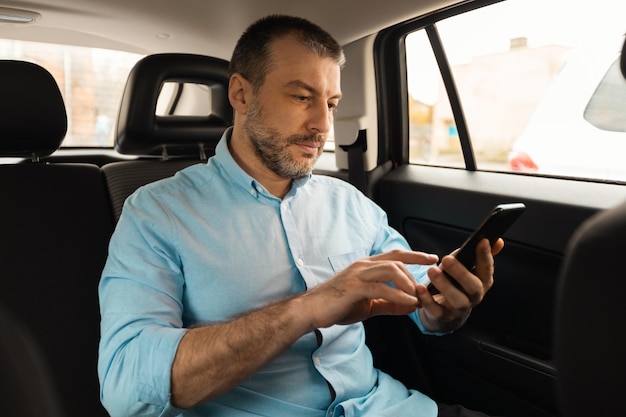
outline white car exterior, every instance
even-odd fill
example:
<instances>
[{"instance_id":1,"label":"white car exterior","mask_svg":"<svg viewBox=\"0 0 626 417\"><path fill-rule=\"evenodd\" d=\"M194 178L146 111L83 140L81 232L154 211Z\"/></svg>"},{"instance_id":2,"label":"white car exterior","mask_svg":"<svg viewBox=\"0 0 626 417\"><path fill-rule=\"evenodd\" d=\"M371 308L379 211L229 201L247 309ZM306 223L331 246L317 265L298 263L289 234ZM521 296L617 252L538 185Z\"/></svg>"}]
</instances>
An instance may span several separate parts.
<instances>
[{"instance_id":1,"label":"white car exterior","mask_svg":"<svg viewBox=\"0 0 626 417\"><path fill-rule=\"evenodd\" d=\"M541 174L615 181L626 181L626 164L623 159L626 154L626 107L626 81L622 78L619 68L619 51L623 38L614 46L599 49L574 51L535 112L523 132L514 144L509 157L510 168L515 171L535 172Z\"/></svg>"}]
</instances>

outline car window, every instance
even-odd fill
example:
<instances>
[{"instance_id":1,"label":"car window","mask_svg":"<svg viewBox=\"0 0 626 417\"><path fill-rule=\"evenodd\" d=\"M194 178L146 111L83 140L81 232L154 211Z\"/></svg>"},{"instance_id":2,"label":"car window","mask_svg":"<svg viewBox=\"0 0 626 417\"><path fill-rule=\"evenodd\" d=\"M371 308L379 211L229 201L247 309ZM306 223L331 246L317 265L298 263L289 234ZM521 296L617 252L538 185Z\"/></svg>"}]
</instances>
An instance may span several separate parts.
<instances>
[{"instance_id":1,"label":"car window","mask_svg":"<svg viewBox=\"0 0 626 417\"><path fill-rule=\"evenodd\" d=\"M73 46L0 39L0 58L5 59L23 60L35 63L47 69L54 77L64 98L68 120L68 132L62 144L63 147L113 147L113 134L123 90L130 70L142 55L118 51Z\"/></svg>"},{"instance_id":2,"label":"car window","mask_svg":"<svg viewBox=\"0 0 626 417\"><path fill-rule=\"evenodd\" d=\"M464 167L464 161L457 130L448 95L444 93L443 80L434 54L425 30L420 30L410 34L407 38L407 64L409 99L408 103L409 119L409 154L410 162L460 167Z\"/></svg>"},{"instance_id":3,"label":"car window","mask_svg":"<svg viewBox=\"0 0 626 417\"><path fill-rule=\"evenodd\" d=\"M601 0L597 6L563 0L508 0L436 20L428 33L426 28L410 32L405 38L409 123L409 163L456 167L465 167L467 158L462 152L462 129L467 132L477 169L608 180L626 181L626 166L618 156L626 152L625 114L626 104L626 83L620 73L617 63L626 28L622 17L626 14L626 2L619 0ZM434 58L433 33L439 38L458 97L462 118L452 112L450 103L454 96L442 80L448 69Z\"/></svg>"}]
</instances>

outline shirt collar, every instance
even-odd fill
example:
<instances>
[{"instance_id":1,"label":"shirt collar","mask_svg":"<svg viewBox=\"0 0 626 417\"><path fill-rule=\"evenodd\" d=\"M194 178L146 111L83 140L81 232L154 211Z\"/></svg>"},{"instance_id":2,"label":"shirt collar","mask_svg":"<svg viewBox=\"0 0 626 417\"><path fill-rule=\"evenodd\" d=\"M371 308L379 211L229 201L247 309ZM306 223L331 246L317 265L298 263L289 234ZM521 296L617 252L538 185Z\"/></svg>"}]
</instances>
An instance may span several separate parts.
<instances>
[{"instance_id":1,"label":"shirt collar","mask_svg":"<svg viewBox=\"0 0 626 417\"><path fill-rule=\"evenodd\" d=\"M229 127L222 136L216 147L215 155L213 158L234 181L238 185L245 189L252 195L257 198L261 195L270 196L269 192L256 180L245 172L237 163L230 152L228 145L232 135L232 127ZM297 179L292 182L292 186L287 196L295 195L298 189L302 187L312 178L312 174Z\"/></svg>"}]
</instances>

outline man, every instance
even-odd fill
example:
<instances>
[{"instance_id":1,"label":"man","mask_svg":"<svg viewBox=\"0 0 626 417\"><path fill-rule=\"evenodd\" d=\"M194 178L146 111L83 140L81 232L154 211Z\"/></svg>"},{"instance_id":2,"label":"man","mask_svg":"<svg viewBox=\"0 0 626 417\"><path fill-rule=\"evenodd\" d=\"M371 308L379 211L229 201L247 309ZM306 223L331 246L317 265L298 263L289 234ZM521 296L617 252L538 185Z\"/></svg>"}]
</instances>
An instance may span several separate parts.
<instances>
[{"instance_id":1,"label":"man","mask_svg":"<svg viewBox=\"0 0 626 417\"><path fill-rule=\"evenodd\" d=\"M344 60L342 49L330 35L304 19L272 15L253 24L240 38L232 57L229 99L235 111L234 127L226 132L209 163L182 170L175 177L143 187L128 199L113 238L100 286L102 330L99 364L102 400L112 416L175 416L437 416L439 407L430 399L373 368L371 355L364 342L363 319L380 314L409 314L423 332L447 332L459 327L492 284L493 257L487 240L478 245L476 276L450 257L443 258L443 266L464 288L458 291L435 265L437 256L411 251L403 237L388 226L385 212L351 186L337 179L310 175L333 123L333 114L341 98L340 69ZM435 300L425 286L415 283L427 275L441 293ZM504 243L500 240L492 252L497 253Z\"/></svg>"}]
</instances>

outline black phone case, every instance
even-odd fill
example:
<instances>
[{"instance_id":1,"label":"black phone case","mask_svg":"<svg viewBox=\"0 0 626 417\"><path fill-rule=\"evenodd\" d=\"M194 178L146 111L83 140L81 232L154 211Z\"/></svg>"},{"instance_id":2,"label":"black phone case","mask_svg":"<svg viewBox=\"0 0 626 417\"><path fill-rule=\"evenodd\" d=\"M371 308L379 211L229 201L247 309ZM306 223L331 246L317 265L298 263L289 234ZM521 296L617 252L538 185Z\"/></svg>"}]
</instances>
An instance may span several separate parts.
<instances>
[{"instance_id":1,"label":"black phone case","mask_svg":"<svg viewBox=\"0 0 626 417\"><path fill-rule=\"evenodd\" d=\"M480 225L461 246L455 256L469 271L474 268L476 260L476 246L482 239L487 238L492 246L496 243L497 239L501 237L508 229L521 215L525 209L524 203L508 203L498 205L493 209ZM446 275L457 288L463 289L453 277L446 273ZM439 291L430 283L429 288L431 294L435 294Z\"/></svg>"}]
</instances>

